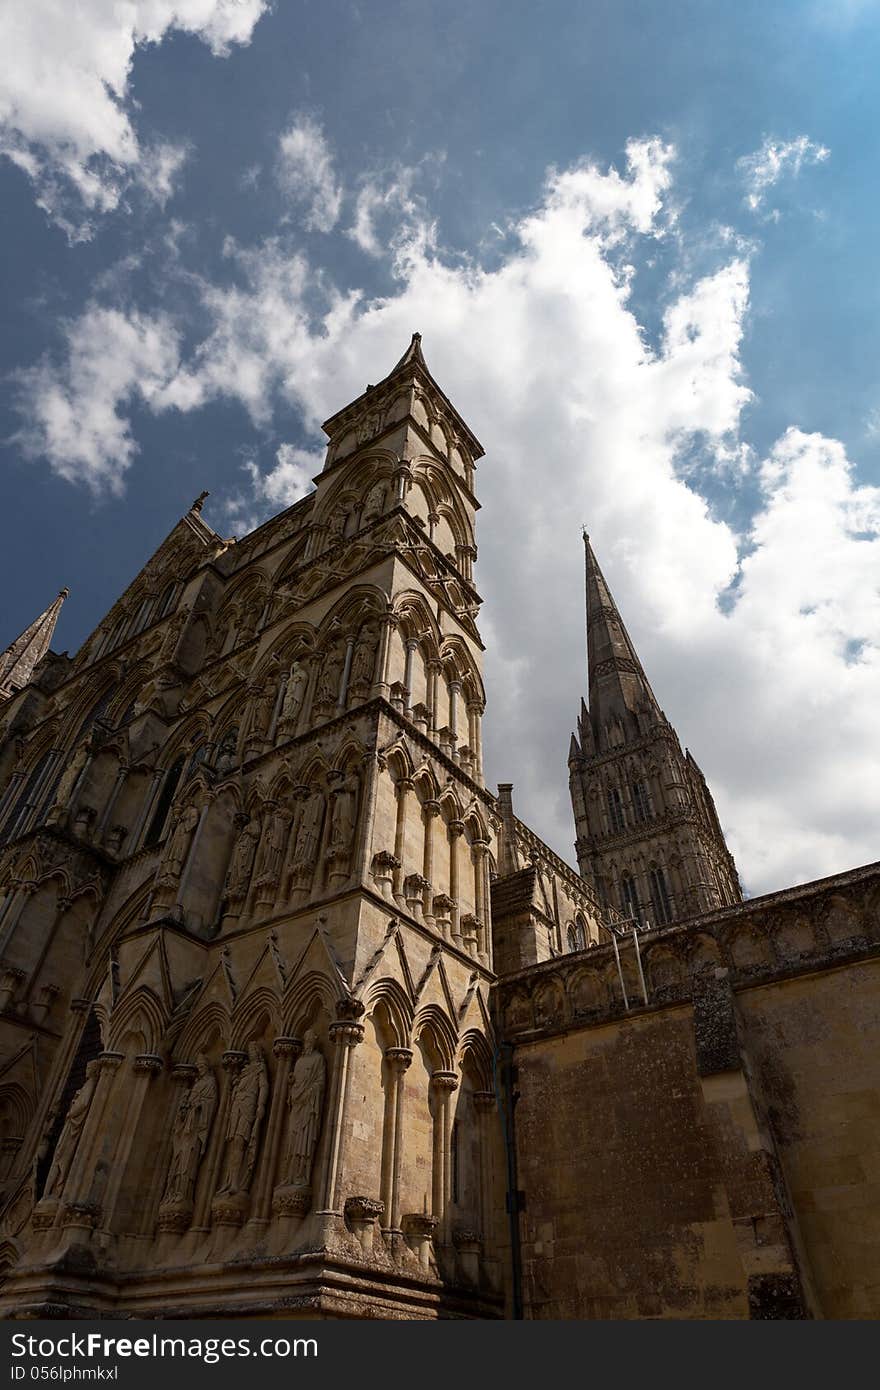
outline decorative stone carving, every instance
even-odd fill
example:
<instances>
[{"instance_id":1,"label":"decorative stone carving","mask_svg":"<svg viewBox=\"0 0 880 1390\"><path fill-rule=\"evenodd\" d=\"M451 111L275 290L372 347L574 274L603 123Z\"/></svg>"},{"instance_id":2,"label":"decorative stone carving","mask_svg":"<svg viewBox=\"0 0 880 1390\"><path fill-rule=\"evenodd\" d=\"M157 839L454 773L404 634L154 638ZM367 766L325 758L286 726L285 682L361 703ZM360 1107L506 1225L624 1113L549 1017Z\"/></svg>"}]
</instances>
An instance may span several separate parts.
<instances>
[{"instance_id":1,"label":"decorative stone carving","mask_svg":"<svg viewBox=\"0 0 880 1390\"><path fill-rule=\"evenodd\" d=\"M316 787L308 790L301 812L292 859L292 870L295 881L301 883L309 877L316 864L325 810L325 797L323 792Z\"/></svg>"},{"instance_id":2,"label":"decorative stone carving","mask_svg":"<svg viewBox=\"0 0 880 1390\"><path fill-rule=\"evenodd\" d=\"M325 857L335 865L336 872L345 872L350 865L357 821L357 806L359 783L356 774L337 772L331 775L336 782L331 791L330 829Z\"/></svg>"},{"instance_id":3,"label":"decorative stone carving","mask_svg":"<svg viewBox=\"0 0 880 1390\"><path fill-rule=\"evenodd\" d=\"M218 1089L214 1074L205 1055L200 1053L196 1060L196 1077L178 1104L172 1132L172 1149L165 1189L160 1209L159 1228L167 1230L185 1229L191 1220L194 1189L200 1165L205 1152L218 1101Z\"/></svg>"},{"instance_id":4,"label":"decorative stone carving","mask_svg":"<svg viewBox=\"0 0 880 1390\"><path fill-rule=\"evenodd\" d=\"M430 882L420 874L415 873L406 876L403 885L404 897L410 914L421 919L423 914L424 900L425 893L431 890L432 886Z\"/></svg>"},{"instance_id":5,"label":"decorative stone carving","mask_svg":"<svg viewBox=\"0 0 880 1390\"><path fill-rule=\"evenodd\" d=\"M371 873L377 888L387 899L393 900L393 881L395 871L401 867L401 861L394 855L388 851L380 851L373 855L371 866Z\"/></svg>"},{"instance_id":6,"label":"decorative stone carving","mask_svg":"<svg viewBox=\"0 0 880 1390\"><path fill-rule=\"evenodd\" d=\"M261 833L260 822L255 818L243 814L235 818L241 829L233 851L227 878L226 894L231 898L241 898L246 895L249 884L255 856Z\"/></svg>"},{"instance_id":7,"label":"decorative stone carving","mask_svg":"<svg viewBox=\"0 0 880 1390\"><path fill-rule=\"evenodd\" d=\"M53 805L46 817L46 824L56 824L66 821L73 808L70 806L71 796L91 754L91 739L88 735L78 743L56 787Z\"/></svg>"},{"instance_id":8,"label":"decorative stone carving","mask_svg":"<svg viewBox=\"0 0 880 1390\"><path fill-rule=\"evenodd\" d=\"M346 1199L344 1206L345 1219L360 1243L364 1254L369 1256L373 1252L378 1223L385 1210L385 1204L382 1200L361 1196L353 1196Z\"/></svg>"},{"instance_id":9,"label":"decorative stone carving","mask_svg":"<svg viewBox=\"0 0 880 1390\"><path fill-rule=\"evenodd\" d=\"M183 870L189 850L192 838L199 819L199 812L192 803L179 808L172 833L168 843L161 867L161 878L163 882L177 882Z\"/></svg>"},{"instance_id":10,"label":"decorative stone carving","mask_svg":"<svg viewBox=\"0 0 880 1390\"><path fill-rule=\"evenodd\" d=\"M302 709L308 685L309 677L306 667L296 661L291 668L288 680L279 720L280 725L291 730L296 726Z\"/></svg>"},{"instance_id":11,"label":"decorative stone carving","mask_svg":"<svg viewBox=\"0 0 880 1390\"><path fill-rule=\"evenodd\" d=\"M350 688L355 689L369 688L373 681L379 637L378 628L374 622L367 622L362 628L354 647L350 675Z\"/></svg>"},{"instance_id":12,"label":"decorative stone carving","mask_svg":"<svg viewBox=\"0 0 880 1390\"><path fill-rule=\"evenodd\" d=\"M276 696L276 689L273 682L267 681L260 685L251 688L251 705L247 741L248 745L264 743L268 738Z\"/></svg>"},{"instance_id":13,"label":"decorative stone carving","mask_svg":"<svg viewBox=\"0 0 880 1390\"><path fill-rule=\"evenodd\" d=\"M343 645L337 642L324 656L318 680L315 699L318 706L326 708L335 708L339 698L341 681L345 658Z\"/></svg>"},{"instance_id":14,"label":"decorative stone carving","mask_svg":"<svg viewBox=\"0 0 880 1390\"><path fill-rule=\"evenodd\" d=\"M256 1042L250 1042L247 1049L247 1060L234 1082L226 1125L224 1155L225 1167L217 1197L244 1197L249 1190L255 1166L262 1122L269 1090L268 1072L262 1050Z\"/></svg>"},{"instance_id":15,"label":"decorative stone carving","mask_svg":"<svg viewBox=\"0 0 880 1390\"><path fill-rule=\"evenodd\" d=\"M318 1047L315 1031L308 1029L304 1036L302 1052L294 1066L290 1077L287 1102L290 1115L283 1166L283 1181L275 1191L272 1209L281 1214L304 1214L311 1205L311 1175L315 1153L320 1135L326 1079L326 1063Z\"/></svg>"},{"instance_id":16,"label":"decorative stone carving","mask_svg":"<svg viewBox=\"0 0 880 1390\"><path fill-rule=\"evenodd\" d=\"M258 884L277 884L280 880L289 823L287 817L280 812L275 804L269 803L268 816L255 873L255 879Z\"/></svg>"},{"instance_id":17,"label":"decorative stone carving","mask_svg":"<svg viewBox=\"0 0 880 1390\"><path fill-rule=\"evenodd\" d=\"M367 495L361 518L361 526L366 525L384 513L386 504L387 486L386 481L382 480L373 484Z\"/></svg>"},{"instance_id":18,"label":"decorative stone carving","mask_svg":"<svg viewBox=\"0 0 880 1390\"><path fill-rule=\"evenodd\" d=\"M42 1200L60 1199L72 1166L97 1085L99 1069L97 1059L86 1066L86 1077L83 1085L72 1098L55 1150L43 1194Z\"/></svg>"}]
</instances>

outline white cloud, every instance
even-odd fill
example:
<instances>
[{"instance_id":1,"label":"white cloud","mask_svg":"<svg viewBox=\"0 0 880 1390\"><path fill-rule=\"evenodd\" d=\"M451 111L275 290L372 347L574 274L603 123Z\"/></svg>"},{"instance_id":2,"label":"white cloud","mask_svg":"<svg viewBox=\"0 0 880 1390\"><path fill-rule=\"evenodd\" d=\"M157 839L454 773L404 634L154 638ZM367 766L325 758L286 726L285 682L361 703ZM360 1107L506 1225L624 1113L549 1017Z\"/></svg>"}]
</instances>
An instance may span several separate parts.
<instances>
[{"instance_id":1,"label":"white cloud","mask_svg":"<svg viewBox=\"0 0 880 1390\"><path fill-rule=\"evenodd\" d=\"M247 43L269 0L120 0L112 5L105 0L29 0L22 4L7 4L0 11L0 49L5 57L0 74L0 148L33 182L39 205L64 229L72 241L91 236L94 217L119 207L126 190L136 183L161 202L169 196L172 181L186 151L140 139L133 123L129 89L132 62L138 46L160 43L172 29L196 35L218 56L225 56L233 44Z\"/></svg>"},{"instance_id":2,"label":"white cloud","mask_svg":"<svg viewBox=\"0 0 880 1390\"><path fill-rule=\"evenodd\" d=\"M397 291L377 301L339 292L278 240L253 249L228 248L235 285L201 287L212 329L184 363L175 367L176 341L160 324L128 315L109 343L129 364L113 366L109 380L80 366L79 325L70 326L66 362L38 370L29 402L33 432L51 442L50 459L65 476L89 476L90 457L100 462L98 481L119 483L112 459L131 460L123 406L136 393L153 409L194 409L219 396L240 400L256 421L269 424L276 399L295 407L319 448L321 420L362 391L365 378L394 363L414 329L421 329L430 369L488 449L476 478L481 503L477 579L486 600L482 618L489 696L485 736L489 776L514 781L517 811L568 856L573 838L565 758L585 674L580 523L588 522L594 544L662 704L706 771L747 886L755 893L822 875L875 857L880 785L875 724L880 695L878 492L858 484L841 443L789 430L757 466L739 429L749 395L739 357L749 304L748 260L731 247L713 272L675 289L665 311L660 344L653 350L632 309L633 265L668 228L672 151L654 141L631 145L626 175L585 164L550 175L542 202L518 223L489 268L446 260L419 234L396 259ZM761 492L747 535L738 538L698 491L695 451L712 468L750 470ZM266 474L253 465L238 515L260 519L298 494L314 461L284 448ZM61 395L64 430L47 413Z\"/></svg>"},{"instance_id":3,"label":"white cloud","mask_svg":"<svg viewBox=\"0 0 880 1390\"><path fill-rule=\"evenodd\" d=\"M307 115L300 114L279 138L279 151L276 169L279 185L291 202L305 206L304 226L310 230L330 232L338 221L342 204L343 192L334 170L332 154L320 124Z\"/></svg>"},{"instance_id":4,"label":"white cloud","mask_svg":"<svg viewBox=\"0 0 880 1390\"><path fill-rule=\"evenodd\" d=\"M736 164L746 189L744 202L754 213L764 210L767 192L786 176L797 177L804 166L822 163L830 157L830 149L802 135L790 141L782 141L767 136L758 150L739 159ZM778 220L779 213L776 208L766 214L773 220Z\"/></svg>"}]
</instances>

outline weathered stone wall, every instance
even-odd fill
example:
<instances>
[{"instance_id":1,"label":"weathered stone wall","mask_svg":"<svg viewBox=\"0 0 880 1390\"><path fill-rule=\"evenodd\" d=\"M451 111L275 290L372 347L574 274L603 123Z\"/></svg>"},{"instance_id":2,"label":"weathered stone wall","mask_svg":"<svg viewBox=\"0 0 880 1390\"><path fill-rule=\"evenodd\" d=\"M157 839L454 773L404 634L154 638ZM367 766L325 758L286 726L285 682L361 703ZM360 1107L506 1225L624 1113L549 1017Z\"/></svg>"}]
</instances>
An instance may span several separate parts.
<instances>
[{"instance_id":1,"label":"weathered stone wall","mask_svg":"<svg viewBox=\"0 0 880 1390\"><path fill-rule=\"evenodd\" d=\"M522 1223L525 1316L541 1318L719 1317L880 1317L880 1066L877 1061L880 1029L880 873L875 866L645 936L641 943L649 1004L638 995L634 947L621 945L630 1009L625 1009L612 951L607 947L544 964L501 981L497 1000L506 1037L515 1042L518 1187L526 1195Z\"/></svg>"}]
</instances>

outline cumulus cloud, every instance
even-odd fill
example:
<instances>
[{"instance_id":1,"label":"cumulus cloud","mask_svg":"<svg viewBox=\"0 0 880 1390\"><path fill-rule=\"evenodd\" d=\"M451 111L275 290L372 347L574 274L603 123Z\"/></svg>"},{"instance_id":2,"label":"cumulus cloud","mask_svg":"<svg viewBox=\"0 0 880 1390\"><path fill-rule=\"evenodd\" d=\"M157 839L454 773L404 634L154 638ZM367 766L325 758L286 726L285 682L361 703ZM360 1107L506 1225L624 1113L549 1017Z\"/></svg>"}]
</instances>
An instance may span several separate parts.
<instances>
[{"instance_id":1,"label":"cumulus cloud","mask_svg":"<svg viewBox=\"0 0 880 1390\"><path fill-rule=\"evenodd\" d=\"M737 167L746 189L744 201L753 212L762 212L765 208L768 191L786 177L798 177L803 167L822 163L830 157L830 149L802 135L790 141L782 141L767 136L758 150L737 160ZM768 215L774 219L780 216L775 208Z\"/></svg>"},{"instance_id":2,"label":"cumulus cloud","mask_svg":"<svg viewBox=\"0 0 880 1390\"><path fill-rule=\"evenodd\" d=\"M292 203L304 206L304 224L307 229L328 233L332 230L339 218L344 193L335 173L332 153L320 124L308 115L299 115L279 139L279 151L276 169L279 186Z\"/></svg>"},{"instance_id":3,"label":"cumulus cloud","mask_svg":"<svg viewBox=\"0 0 880 1390\"><path fill-rule=\"evenodd\" d=\"M222 501L224 513L241 535L250 531L266 519L267 513L274 514L292 505L312 490L313 479L323 466L323 454L319 451L308 451L284 441L276 451L273 466L262 471L256 458L247 458L241 467L247 478L245 487L226 496Z\"/></svg>"},{"instance_id":4,"label":"cumulus cloud","mask_svg":"<svg viewBox=\"0 0 880 1390\"><path fill-rule=\"evenodd\" d=\"M115 453L127 464L125 405L137 392L152 410L198 408L217 396L240 401L258 424L270 425L276 403L296 409L317 450L313 460L284 445L268 472L250 465L238 515L257 520L298 496L319 457L320 421L363 390L366 364L393 364L418 327L432 372L488 449L476 476L481 503L478 568L489 697L485 736L489 777L514 781L518 812L569 859L573 835L565 763L569 735L586 682L580 523L585 523L662 704L706 771L747 887L755 893L817 876L872 858L880 798L875 729L880 693L878 490L859 485L841 443L791 430L757 463L740 428L750 395L739 355L749 308L749 260L728 246L715 268L690 284L674 279L655 346L632 310L639 260L671 226L673 151L655 140L632 143L624 173L585 162L550 175L539 204L516 222L491 268L448 258L418 235L396 262L399 284L381 300L341 291L277 239L255 249L229 245L230 285L201 284L201 306L212 326L184 361L175 362L176 341L160 323L129 315L115 328L132 364L105 382L78 364L78 324L68 326L64 360L40 367L28 403L32 426L65 476L88 477L89 456L103 465L97 483L119 483ZM749 470L759 498L744 536L717 518L693 468L695 454L711 469ZM51 428L58 398L64 402L64 429Z\"/></svg>"},{"instance_id":5,"label":"cumulus cloud","mask_svg":"<svg viewBox=\"0 0 880 1390\"><path fill-rule=\"evenodd\" d=\"M91 236L94 217L118 207L127 189L139 184L151 196L164 202L186 151L140 138L134 125L128 84L137 47L161 42L172 29L196 35L218 56L226 56L232 45L248 43L255 25L268 6L268 0L131 0L109 5L106 0L27 0L27 4L9 4L0 9L0 48L5 56L0 77L0 150L32 180L39 205L65 230L72 241Z\"/></svg>"}]
</instances>

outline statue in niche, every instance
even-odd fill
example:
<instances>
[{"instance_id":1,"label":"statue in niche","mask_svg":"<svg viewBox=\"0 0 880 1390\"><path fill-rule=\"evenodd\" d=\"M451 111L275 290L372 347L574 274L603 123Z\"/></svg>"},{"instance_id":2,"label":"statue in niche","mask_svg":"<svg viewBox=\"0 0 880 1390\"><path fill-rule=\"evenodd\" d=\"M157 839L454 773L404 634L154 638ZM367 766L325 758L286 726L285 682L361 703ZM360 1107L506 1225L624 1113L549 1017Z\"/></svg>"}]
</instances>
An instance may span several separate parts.
<instances>
[{"instance_id":1,"label":"statue in niche","mask_svg":"<svg viewBox=\"0 0 880 1390\"><path fill-rule=\"evenodd\" d=\"M378 642L378 631L375 622L366 622L362 628L354 648L350 676L350 683L352 687L368 686L372 684L375 667Z\"/></svg>"},{"instance_id":2,"label":"statue in niche","mask_svg":"<svg viewBox=\"0 0 880 1390\"><path fill-rule=\"evenodd\" d=\"M74 809L69 806L71 796L92 753L91 735L86 735L76 747L70 760L66 766L55 791L53 805L46 819L46 824L55 824L66 818L69 810Z\"/></svg>"},{"instance_id":3,"label":"statue in niche","mask_svg":"<svg viewBox=\"0 0 880 1390\"><path fill-rule=\"evenodd\" d=\"M172 1152L163 1199L163 1203L191 1204L200 1163L205 1151L218 1100L218 1089L214 1075L204 1054L198 1053L196 1060L197 1074L190 1089L184 1094L177 1108L172 1133Z\"/></svg>"},{"instance_id":4,"label":"statue in niche","mask_svg":"<svg viewBox=\"0 0 880 1390\"><path fill-rule=\"evenodd\" d=\"M301 712L309 679L307 668L298 662L294 662L290 672L281 711L280 722L289 725L295 725Z\"/></svg>"},{"instance_id":5,"label":"statue in niche","mask_svg":"<svg viewBox=\"0 0 880 1390\"><path fill-rule=\"evenodd\" d=\"M317 704L335 706L339 698L342 673L344 668L344 651L341 643L337 642L326 654L323 661L319 678L316 696Z\"/></svg>"},{"instance_id":6,"label":"statue in niche","mask_svg":"<svg viewBox=\"0 0 880 1390\"><path fill-rule=\"evenodd\" d=\"M309 1188L314 1156L320 1133L326 1077L326 1064L322 1053L318 1050L315 1031L309 1028L304 1035L303 1050L291 1073L288 1092L288 1107L290 1114L284 1169L284 1185L300 1188Z\"/></svg>"},{"instance_id":7,"label":"statue in niche","mask_svg":"<svg viewBox=\"0 0 880 1390\"><path fill-rule=\"evenodd\" d=\"M262 841L256 873L257 882L269 881L278 882L283 861L288 825L287 819L275 809L270 814L266 832Z\"/></svg>"},{"instance_id":8,"label":"statue in niche","mask_svg":"<svg viewBox=\"0 0 880 1390\"><path fill-rule=\"evenodd\" d=\"M386 497L386 484L383 480L374 484L367 495L361 518L361 526L366 525L384 513Z\"/></svg>"},{"instance_id":9,"label":"statue in niche","mask_svg":"<svg viewBox=\"0 0 880 1390\"><path fill-rule=\"evenodd\" d=\"M184 628L189 617L190 611L189 607L183 607L171 619L166 630L157 659L159 663L170 661L173 657Z\"/></svg>"},{"instance_id":10,"label":"statue in niche","mask_svg":"<svg viewBox=\"0 0 880 1390\"><path fill-rule=\"evenodd\" d=\"M248 1059L234 1083L225 1133L225 1171L218 1195L234 1195L248 1192L255 1165L261 1125L265 1111L269 1088L268 1073L261 1047L255 1042L250 1042L247 1049Z\"/></svg>"},{"instance_id":11,"label":"statue in niche","mask_svg":"<svg viewBox=\"0 0 880 1390\"><path fill-rule=\"evenodd\" d=\"M327 524L328 538L332 540L342 538L348 518L346 511L342 508L338 508L329 516Z\"/></svg>"},{"instance_id":12,"label":"statue in niche","mask_svg":"<svg viewBox=\"0 0 880 1390\"><path fill-rule=\"evenodd\" d=\"M185 864L194 832L199 820L199 810L191 803L182 808L178 813L162 864L162 877L169 879L179 879Z\"/></svg>"},{"instance_id":13,"label":"statue in niche","mask_svg":"<svg viewBox=\"0 0 880 1390\"><path fill-rule=\"evenodd\" d=\"M316 862L324 815L324 805L325 801L323 792L317 788L312 788L304 803L300 820L292 862L292 867L295 872L313 868Z\"/></svg>"},{"instance_id":14,"label":"statue in niche","mask_svg":"<svg viewBox=\"0 0 880 1390\"><path fill-rule=\"evenodd\" d=\"M215 760L215 768L218 776L224 777L235 768L237 760L236 752L238 737L238 729L232 729L226 733L218 748Z\"/></svg>"},{"instance_id":15,"label":"statue in niche","mask_svg":"<svg viewBox=\"0 0 880 1390\"><path fill-rule=\"evenodd\" d=\"M242 817L243 824L233 852L227 879L227 893L232 896L241 896L246 893L261 832L260 822L254 817Z\"/></svg>"},{"instance_id":16,"label":"statue in niche","mask_svg":"<svg viewBox=\"0 0 880 1390\"><path fill-rule=\"evenodd\" d=\"M268 738L275 701L276 692L273 681L266 681L262 687L257 687L253 692L249 738L263 740Z\"/></svg>"},{"instance_id":17,"label":"statue in niche","mask_svg":"<svg viewBox=\"0 0 880 1390\"><path fill-rule=\"evenodd\" d=\"M348 860L353 848L357 816L357 802L359 783L356 774L336 773L337 777L341 779L331 792L332 803L330 827L326 855L327 859Z\"/></svg>"},{"instance_id":18,"label":"statue in niche","mask_svg":"<svg viewBox=\"0 0 880 1390\"><path fill-rule=\"evenodd\" d=\"M84 1085L73 1095L56 1147L42 1198L60 1198L70 1173L97 1085L98 1069L97 1060L87 1063Z\"/></svg>"}]
</instances>

